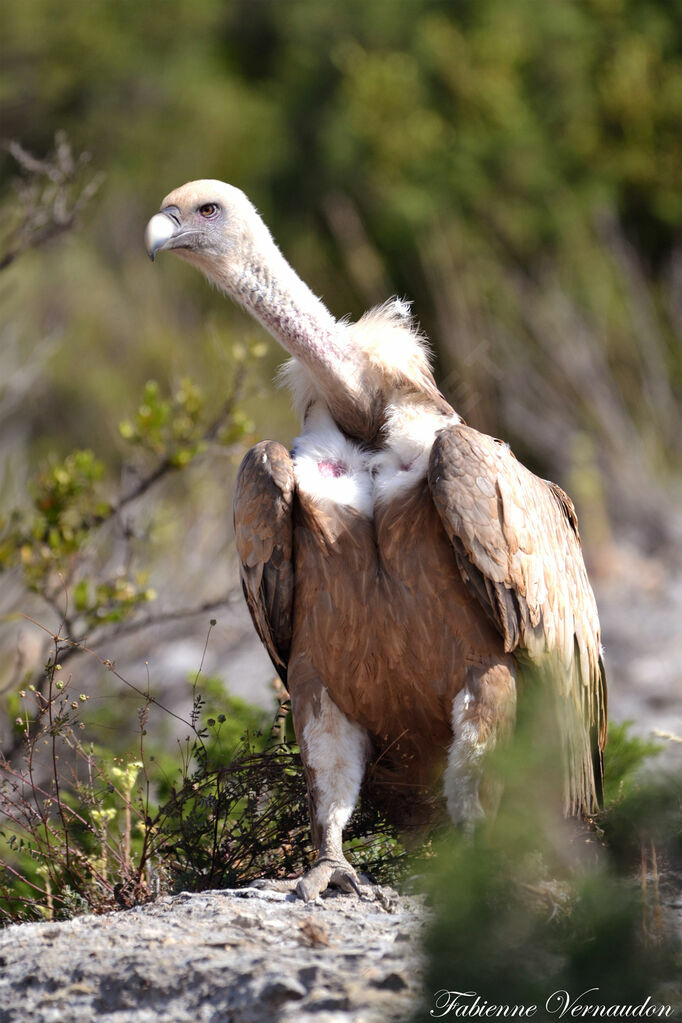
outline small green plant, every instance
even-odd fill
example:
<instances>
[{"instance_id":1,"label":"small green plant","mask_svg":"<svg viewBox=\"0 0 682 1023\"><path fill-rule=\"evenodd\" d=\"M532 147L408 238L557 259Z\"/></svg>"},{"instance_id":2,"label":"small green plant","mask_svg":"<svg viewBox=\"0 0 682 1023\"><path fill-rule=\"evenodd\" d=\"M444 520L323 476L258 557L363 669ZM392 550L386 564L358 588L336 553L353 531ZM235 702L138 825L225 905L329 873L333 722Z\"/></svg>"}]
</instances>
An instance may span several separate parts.
<instances>
[{"instance_id":1,"label":"small green plant","mask_svg":"<svg viewBox=\"0 0 682 1023\"><path fill-rule=\"evenodd\" d=\"M78 691L70 667L75 658L91 653L88 645L156 621L192 613L193 609L146 617L141 612L157 596L132 555L124 559L125 567L112 576L103 575L99 550L106 547L105 527L167 475L182 470L214 441L240 448L250 425L238 406L244 393L245 363L237 359L232 385L223 407L215 418L208 418L202 393L191 381L184 380L172 396L164 399L157 385L149 383L132 428L121 428L138 461L137 483L118 495L108 484L111 474L91 450L75 451L60 460L52 458L36 473L30 485L28 505L9 514L0 524L0 571L13 571L61 622L57 631L38 625L51 640L51 652L42 673L25 679L23 690L6 698L6 710L13 727L0 755L0 812L3 871L0 908L12 916L7 904L27 906L30 914L71 912L75 907L107 907L123 888L142 898L146 889L152 845L150 827L152 786L146 772L143 740L148 709L157 702L150 693L140 692L140 731L138 752L117 765L111 753L85 744L83 712L89 694ZM132 764L142 764L145 792L144 805L133 799ZM122 838L114 848L110 839L120 820L124 821ZM103 667L116 674L113 660L99 659ZM198 719L188 723L198 737ZM133 804L137 808L138 822L133 821Z\"/></svg>"},{"instance_id":2,"label":"small green plant","mask_svg":"<svg viewBox=\"0 0 682 1023\"><path fill-rule=\"evenodd\" d=\"M136 455L146 456L146 467L134 487L111 498L104 490L105 465L90 450L78 450L59 460L53 457L37 472L30 486L31 503L28 509L15 510L0 523L0 571L19 567L29 588L53 606L74 586L73 600L66 600L67 610L90 616L96 625L99 608L116 603L123 609L132 602L155 599L153 593L141 590L128 579L98 580L91 587L83 569L93 557L87 545L101 528L173 471L184 468L215 441L240 446L253 425L238 407L244 392L245 364L238 363L228 399L214 420L207 418L203 393L190 379L183 380L172 397L164 398L156 381L149 381L134 420L121 422L120 433Z\"/></svg>"},{"instance_id":3,"label":"small green plant","mask_svg":"<svg viewBox=\"0 0 682 1023\"><path fill-rule=\"evenodd\" d=\"M46 685L43 692L33 685L18 694L20 711L15 725L23 732L24 758L19 767L0 757L0 915L7 920L58 918L84 911L98 912L147 900L161 890L172 888L178 878L194 887L202 887L200 872L189 878L179 855L178 828L191 831L194 868L204 854L198 841L210 807L239 813L241 832L255 831L253 820L246 824L246 806L221 799L221 775L226 769L245 791L265 791L252 766L258 761L262 733L272 717L228 695L218 679L201 679L199 673L192 683L190 712L185 723L190 735L174 758L147 749L147 717L154 698L141 693L137 749L120 757L87 741L88 722L82 718L89 696L75 692L74 677L65 673L59 659L68 643L54 636L54 653L45 668ZM210 815L210 828L217 858L220 818Z\"/></svg>"},{"instance_id":4,"label":"small green plant","mask_svg":"<svg viewBox=\"0 0 682 1023\"><path fill-rule=\"evenodd\" d=\"M606 808L631 794L640 784L641 769L647 764L649 760L663 749L662 743L644 739L632 734L632 721L609 724L608 742L605 752L605 783L604 800Z\"/></svg>"},{"instance_id":5,"label":"small green plant","mask_svg":"<svg viewBox=\"0 0 682 1023\"><path fill-rule=\"evenodd\" d=\"M295 744L284 741L271 715L230 696L218 678L194 679L187 725L189 734L174 756L147 748L146 721L153 699L148 695L140 707L137 751L119 758L87 741L82 714L88 695L73 693L73 678L62 679L62 667L53 656L46 668L48 684L44 694L33 688L20 694L25 747L25 767L15 768L6 760L0 760L0 812L5 820L0 832L0 916L9 921L67 917L79 912L100 912L149 900L162 891L242 886L260 877L283 878L301 874L315 857L310 843L307 797L300 756ZM392 880L406 862L406 852L386 822L366 802L357 813L348 832L348 849L383 880ZM49 764L48 781L37 781L37 766L46 756ZM43 712L33 715L24 704L34 700Z\"/></svg>"},{"instance_id":6,"label":"small green plant","mask_svg":"<svg viewBox=\"0 0 682 1023\"><path fill-rule=\"evenodd\" d=\"M82 911L102 911L116 904L121 886L143 895L147 888L150 847L146 826L140 833L134 829L137 822L148 820L151 807L149 785L138 787L138 776L145 767L142 760L103 754L84 740L82 713L89 699L86 693L76 693L73 678L64 674L58 658L61 644L56 639L53 653L45 669L46 686L40 689L33 685L19 694L21 710L15 725L23 731L24 761L13 765L5 756L0 759L0 913L7 921L66 917ZM143 714L140 720L140 749L144 751Z\"/></svg>"}]
</instances>

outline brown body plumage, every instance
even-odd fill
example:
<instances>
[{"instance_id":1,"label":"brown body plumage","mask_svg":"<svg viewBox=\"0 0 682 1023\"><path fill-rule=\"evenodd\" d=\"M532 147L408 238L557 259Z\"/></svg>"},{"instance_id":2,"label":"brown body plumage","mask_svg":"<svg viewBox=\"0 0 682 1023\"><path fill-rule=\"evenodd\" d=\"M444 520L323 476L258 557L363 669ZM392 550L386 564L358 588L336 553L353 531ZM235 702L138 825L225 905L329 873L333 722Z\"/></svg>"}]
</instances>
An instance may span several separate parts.
<instances>
[{"instance_id":1,"label":"brown body plumage","mask_svg":"<svg viewBox=\"0 0 682 1023\"><path fill-rule=\"evenodd\" d=\"M337 323L293 273L243 194L218 182L196 182L172 193L148 228L148 251L174 247L255 314L294 357L283 372L304 425L291 454L280 444L265 441L248 452L238 475L233 512L244 590L255 627L289 690L310 793L313 834L320 851L318 862L297 888L304 898L314 897L329 882L354 883L355 875L341 852L342 830L354 806L363 774L397 794L407 819L444 769L444 790L451 818L468 829L484 812L479 796L484 754L513 728L519 665L532 663L555 698L564 764L564 809L566 813L593 812L599 800L606 697L596 606L583 563L574 506L560 488L536 477L515 460L507 445L467 427L439 393L429 367L427 350L403 303L387 303L355 324Z\"/></svg>"}]
</instances>

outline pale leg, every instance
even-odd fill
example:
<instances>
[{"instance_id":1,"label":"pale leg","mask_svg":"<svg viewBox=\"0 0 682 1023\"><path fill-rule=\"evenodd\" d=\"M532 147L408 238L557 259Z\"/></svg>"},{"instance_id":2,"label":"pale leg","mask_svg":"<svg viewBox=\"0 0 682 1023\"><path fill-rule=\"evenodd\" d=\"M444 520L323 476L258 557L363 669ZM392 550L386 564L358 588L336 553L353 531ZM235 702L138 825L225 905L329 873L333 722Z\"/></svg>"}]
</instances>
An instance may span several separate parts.
<instances>
[{"instance_id":1,"label":"pale leg","mask_svg":"<svg viewBox=\"0 0 682 1023\"><path fill-rule=\"evenodd\" d=\"M469 834L495 807L481 804L481 782L484 776L484 759L497 743L511 734L515 719L516 697L515 679L512 665L498 664L491 667L472 667L468 674L466 686L458 693L453 702L452 713L453 740L450 747L444 781L444 792L448 811L453 823ZM494 804L493 785L488 784L488 794Z\"/></svg>"},{"instance_id":2,"label":"pale leg","mask_svg":"<svg viewBox=\"0 0 682 1023\"><path fill-rule=\"evenodd\" d=\"M342 834L356 804L365 768L370 752L370 742L366 730L346 717L333 702L321 684L313 700L307 699L299 709L292 693L292 703L297 732L308 785L313 841L319 850L316 863L297 885L297 892L306 902L314 898L332 882L348 890L358 888L357 874L342 852Z\"/></svg>"}]
</instances>

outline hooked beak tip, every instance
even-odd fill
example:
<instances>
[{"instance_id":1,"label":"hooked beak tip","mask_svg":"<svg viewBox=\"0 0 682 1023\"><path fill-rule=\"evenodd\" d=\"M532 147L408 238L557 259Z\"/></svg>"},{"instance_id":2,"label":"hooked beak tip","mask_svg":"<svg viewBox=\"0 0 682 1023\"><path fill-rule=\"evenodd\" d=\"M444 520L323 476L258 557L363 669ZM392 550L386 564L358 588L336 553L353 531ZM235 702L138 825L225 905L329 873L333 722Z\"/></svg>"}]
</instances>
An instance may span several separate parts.
<instances>
[{"instance_id":1,"label":"hooked beak tip","mask_svg":"<svg viewBox=\"0 0 682 1023\"><path fill-rule=\"evenodd\" d=\"M163 212L154 215L149 221L145 230L144 240L146 250L152 262L154 262L157 252L163 249L171 240L177 232L178 226L172 219Z\"/></svg>"}]
</instances>

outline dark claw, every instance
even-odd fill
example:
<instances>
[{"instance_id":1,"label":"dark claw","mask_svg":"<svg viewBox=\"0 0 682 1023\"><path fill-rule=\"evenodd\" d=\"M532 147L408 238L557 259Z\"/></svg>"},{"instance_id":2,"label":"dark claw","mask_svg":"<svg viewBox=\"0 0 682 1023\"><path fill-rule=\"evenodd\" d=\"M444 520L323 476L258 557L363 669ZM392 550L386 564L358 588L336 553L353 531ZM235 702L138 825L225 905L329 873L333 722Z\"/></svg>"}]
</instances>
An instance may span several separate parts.
<instances>
[{"instance_id":1,"label":"dark claw","mask_svg":"<svg viewBox=\"0 0 682 1023\"><path fill-rule=\"evenodd\" d=\"M358 897L358 898L363 899L363 895L360 888L359 884L356 878L352 875L348 875L347 879L354 890Z\"/></svg>"}]
</instances>

